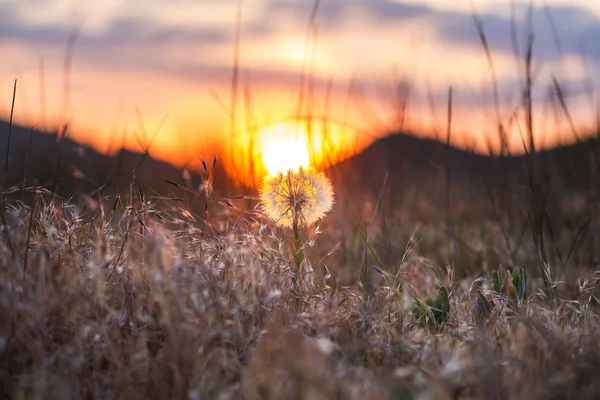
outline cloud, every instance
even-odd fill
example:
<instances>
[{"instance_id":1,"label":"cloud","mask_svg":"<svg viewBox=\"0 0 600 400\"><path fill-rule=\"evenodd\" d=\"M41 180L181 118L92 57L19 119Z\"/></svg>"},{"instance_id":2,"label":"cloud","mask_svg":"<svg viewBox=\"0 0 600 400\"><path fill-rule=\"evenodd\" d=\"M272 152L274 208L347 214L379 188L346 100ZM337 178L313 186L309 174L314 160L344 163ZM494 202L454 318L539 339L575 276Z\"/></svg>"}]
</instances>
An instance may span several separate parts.
<instances>
[{"instance_id":1,"label":"cloud","mask_svg":"<svg viewBox=\"0 0 600 400\"><path fill-rule=\"evenodd\" d=\"M155 3L151 12L134 14L112 11L116 17L110 19L103 29L86 29L85 23L77 39L75 56L80 61L114 66L127 65L164 72L176 73L218 67L218 49L233 47L233 16L230 23L214 24L209 26L185 24L159 18L161 7L173 7L164 3ZM344 38L344 29L351 29L351 25L343 24L350 13L365 16L365 22L393 27L414 20L433 33L435 41L472 49L481 47L472 15L456 11L445 11L421 4L387 0L323 0L320 4L317 16L321 30L330 32L330 37ZM548 17L548 10L556 23L563 56L580 56L583 50L592 60L600 62L600 47L595 44L600 38L600 19L582 8L556 5L548 8L538 7L533 9L535 41L534 46L534 59L544 61L557 61L560 57ZM5 42L19 42L34 49L44 48L62 55L72 27L57 21L47 24L26 24L19 19L33 0L27 0L23 3L0 3L0 14L5 17L0 29L0 46ZM254 9L253 17L244 20L242 44L256 39L273 37L285 30L287 34L296 32L302 36L314 2L307 0L264 0L261 11ZM503 52L512 54L510 10L508 5L502 9L488 9L479 15L493 52ZM519 34L523 31L525 8L518 6ZM410 40L405 36L399 36L397 40ZM380 38L373 37L375 46ZM375 66L379 61L375 59L371 61ZM386 29L387 35L394 30ZM191 0L177 0L186 3Z\"/></svg>"},{"instance_id":2,"label":"cloud","mask_svg":"<svg viewBox=\"0 0 600 400\"><path fill-rule=\"evenodd\" d=\"M587 10L573 6L554 6L550 7L535 7L532 11L532 31L534 36L533 51L533 58L540 61L555 61L566 55L574 55L578 56L584 53L593 60L600 61L600 49L596 44L600 37L600 19L591 14ZM440 39L460 45L481 45L472 15L454 13L436 17L437 32ZM477 16L481 22L492 51L514 52L511 36L511 17L498 14L487 13ZM526 8L520 6L517 10L518 16L515 22L517 35L519 39L519 53L524 53L526 43L524 33L527 27ZM557 36L553 30L553 23L557 32ZM556 40L558 34L558 45Z\"/></svg>"},{"instance_id":3,"label":"cloud","mask_svg":"<svg viewBox=\"0 0 600 400\"><path fill-rule=\"evenodd\" d=\"M134 46L145 43L164 44L182 44L186 43L205 44L221 44L230 40L231 34L224 30L211 28L181 29L174 27L156 27L152 21L129 18L123 18L113 21L103 33L87 33L84 26L78 37L78 43L84 47L90 46L99 47L108 47L122 45ZM9 18L8 24L4 24L0 33L0 41L13 40L25 41L35 45L63 45L73 28L68 26L29 26L12 23Z\"/></svg>"},{"instance_id":4,"label":"cloud","mask_svg":"<svg viewBox=\"0 0 600 400\"><path fill-rule=\"evenodd\" d=\"M317 17L319 21L326 23L325 27L335 28L344 18L348 9L359 10L366 16L372 17L381 22L391 24L413 19L423 19L437 35L439 41L465 46L481 46L472 14L453 11L443 11L426 5L387 0L329 0L321 2ZM532 16L535 39L534 44L534 58L541 61L555 61L563 55L582 55L582 51L594 60L600 61L600 47L596 44L600 38L600 19L586 9L575 5L570 6L552 5L550 6L534 6ZM512 53L510 7L507 3L501 8L497 6L478 16L483 23L484 29L492 50ZM270 0L270 10L275 13L292 12L300 19L307 21L313 6L313 1L290 1ZM517 30L522 39L528 6L522 4L516 6L518 17ZM562 53L558 50L551 22L555 24Z\"/></svg>"},{"instance_id":5,"label":"cloud","mask_svg":"<svg viewBox=\"0 0 600 400\"><path fill-rule=\"evenodd\" d=\"M89 32L83 27L76 38L74 58L76 62L109 68L132 67L150 71L175 74L182 69L187 71L201 67L198 60L204 49L217 45L226 45L233 42L231 33L224 30L209 28L180 29L168 26L158 26L151 21L141 19L121 18L110 23L105 32ZM0 31L0 49L3 43L17 43L31 54L63 55L68 38L73 31L73 26L30 26L13 24L9 19L9 24L4 24ZM7 60L11 61L9 53Z\"/></svg>"},{"instance_id":6,"label":"cloud","mask_svg":"<svg viewBox=\"0 0 600 400\"><path fill-rule=\"evenodd\" d=\"M408 4L396 1L384 0L329 0L320 2L317 17L319 20L328 24L336 24L342 21L348 10L356 10L364 12L367 15L384 21L405 19L425 16L432 12L431 8L427 6L418 4ZM297 14L298 18L303 18L307 22L314 5L314 1L290 1L270 0L269 5L269 9L276 13L283 12L292 12Z\"/></svg>"}]
</instances>

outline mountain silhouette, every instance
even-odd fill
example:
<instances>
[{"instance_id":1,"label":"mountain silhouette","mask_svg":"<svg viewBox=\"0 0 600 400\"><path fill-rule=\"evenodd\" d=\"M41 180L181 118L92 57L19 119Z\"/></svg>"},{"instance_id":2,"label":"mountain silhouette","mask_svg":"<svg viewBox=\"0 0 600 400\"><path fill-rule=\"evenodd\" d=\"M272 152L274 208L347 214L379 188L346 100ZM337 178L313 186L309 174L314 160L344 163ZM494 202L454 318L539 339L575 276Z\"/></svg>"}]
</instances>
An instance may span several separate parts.
<instances>
[{"instance_id":1,"label":"mountain silhouette","mask_svg":"<svg viewBox=\"0 0 600 400\"><path fill-rule=\"evenodd\" d=\"M69 197L76 193L91 193L107 184L102 191L103 195L127 192L135 169L136 184L143 188L148 194L164 196L174 194L181 196L184 191L171 183L173 183L197 192L203 180L199 173L190 170L186 180L182 169L138 152L122 149L113 155L102 154L89 146L83 145L67 137L62 141L56 134L44 133L33 130L31 136L31 145L29 150L30 129L17 125L13 125L8 160L8 174L0 182L7 186L21 186L26 172L26 186L37 186L49 189L53 186L54 178L56 173L56 190L62 196ZM214 182L215 190L226 195L236 191L235 186L226 174L222 166L217 162L214 172ZM0 120L0 159L2 159L2 175L4 175L4 164L6 153L9 124ZM212 159L206 161L209 168L212 164ZM56 171L60 159L60 164L57 175Z\"/></svg>"},{"instance_id":2,"label":"mountain silhouette","mask_svg":"<svg viewBox=\"0 0 600 400\"><path fill-rule=\"evenodd\" d=\"M531 188L531 174L538 186L543 186L543 196L550 197L558 204L578 196L593 199L599 197L596 182L600 176L599 148L597 139L592 138L575 143L537 151L534 155L521 154L517 155L492 156L465 150L431 139L420 138L404 133L396 133L375 141L361 152L331 167L328 172L343 195L356 203L385 193L385 198L393 198L395 203L387 205L396 208L402 204L406 205L404 195L412 195L412 208L423 205L427 208L445 206L464 208L466 204L471 211L480 206L481 216L489 212L490 200L509 196L513 198L513 205L520 204L525 207Z\"/></svg>"},{"instance_id":3,"label":"mountain silhouette","mask_svg":"<svg viewBox=\"0 0 600 400\"><path fill-rule=\"evenodd\" d=\"M386 185L393 191L405 192L417 187L421 195L432 200L440 198L449 184L461 199L478 199L485 190L501 183L504 190L525 190L529 184L528 157L524 155L497 157L479 154L447 145L435 140L419 138L405 133L396 133L375 141L361 152L330 167L327 171L337 186L353 191L377 191L387 173ZM12 131L8 164L8 174L2 182L6 185L21 185L27 164L27 186L40 185L48 188L52 186L59 157L61 161L57 177L58 192L64 196L71 196L75 191L89 193L110 182L105 193L126 192L133 172L139 165L143 154L123 149L113 155L102 154L67 137L62 145L56 134L41 133L34 130L31 137L31 148L28 153L30 129L14 124ZM593 138L581 142L539 151L533 160L538 178L558 182L559 192L589 191L594 171L598 171L598 142ZM168 181L185 187L186 183L180 168L148 156L136 174L136 183L159 195L183 192ZM215 191L224 195L254 192L251 188L238 188L218 162L214 178ZM4 161L6 152L8 125L7 121L0 121L0 159ZM190 171L189 189L196 190L202 182L200 174Z\"/></svg>"}]
</instances>

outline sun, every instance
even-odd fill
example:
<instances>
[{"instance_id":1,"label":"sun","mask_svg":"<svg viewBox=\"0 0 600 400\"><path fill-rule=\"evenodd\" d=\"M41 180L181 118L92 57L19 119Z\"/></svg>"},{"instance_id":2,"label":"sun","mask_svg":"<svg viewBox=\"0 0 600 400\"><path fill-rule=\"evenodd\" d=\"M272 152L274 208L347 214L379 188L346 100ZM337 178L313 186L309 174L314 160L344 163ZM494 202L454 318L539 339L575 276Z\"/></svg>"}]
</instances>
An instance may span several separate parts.
<instances>
[{"instance_id":1,"label":"sun","mask_svg":"<svg viewBox=\"0 0 600 400\"><path fill-rule=\"evenodd\" d=\"M276 176L279 172L284 174L288 171L298 172L301 166L303 170L312 169L319 171L323 171L340 161L354 154L359 148L360 136L350 127L346 128L331 121L314 120L308 121L289 118L282 118L275 121L270 116L268 121L258 119L252 126L241 129L232 139L230 151L231 159L225 159L224 165L230 175L240 184L254 187L267 176Z\"/></svg>"},{"instance_id":2,"label":"sun","mask_svg":"<svg viewBox=\"0 0 600 400\"><path fill-rule=\"evenodd\" d=\"M288 170L297 171L301 168L307 169L310 165L310 157L308 149L308 142L306 133L300 124L277 124L259 130L262 144L262 162L269 175L274 175L287 172Z\"/></svg>"}]
</instances>

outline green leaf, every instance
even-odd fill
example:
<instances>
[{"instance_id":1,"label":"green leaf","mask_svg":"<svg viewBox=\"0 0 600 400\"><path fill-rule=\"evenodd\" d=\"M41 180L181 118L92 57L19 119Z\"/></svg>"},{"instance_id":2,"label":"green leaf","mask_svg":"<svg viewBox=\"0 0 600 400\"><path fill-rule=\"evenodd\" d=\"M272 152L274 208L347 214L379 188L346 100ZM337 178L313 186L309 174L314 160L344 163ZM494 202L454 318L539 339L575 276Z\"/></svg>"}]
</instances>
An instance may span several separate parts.
<instances>
[{"instance_id":1,"label":"green leaf","mask_svg":"<svg viewBox=\"0 0 600 400\"><path fill-rule=\"evenodd\" d=\"M506 295L509 298L515 301L518 300L517 289L514 282L520 281L520 273L516 269L511 273L509 269L507 269L506 272L501 289L502 293Z\"/></svg>"},{"instance_id":2,"label":"green leaf","mask_svg":"<svg viewBox=\"0 0 600 400\"><path fill-rule=\"evenodd\" d=\"M301 248L294 252L294 258L295 262L298 267L300 266L304 258L304 253L302 249Z\"/></svg>"},{"instance_id":3,"label":"green leaf","mask_svg":"<svg viewBox=\"0 0 600 400\"><path fill-rule=\"evenodd\" d=\"M438 291L438 295L433 305L435 309L432 311L435 319L440 323L446 322L448 318L449 310L450 312L449 294L447 289L445 286L441 286Z\"/></svg>"},{"instance_id":4,"label":"green leaf","mask_svg":"<svg viewBox=\"0 0 600 400\"><path fill-rule=\"evenodd\" d=\"M302 262L304 258L304 252L302 248L302 242L300 236L299 230L298 229L294 229L294 236L292 244L292 251L294 259L295 262L298 269L299 269Z\"/></svg>"},{"instance_id":5,"label":"green leaf","mask_svg":"<svg viewBox=\"0 0 600 400\"><path fill-rule=\"evenodd\" d=\"M517 290L517 295L519 302L523 301L526 295L527 283L527 277L525 267L517 267L513 273L513 277L518 270L518 280L513 279L513 283Z\"/></svg>"},{"instance_id":6,"label":"green leaf","mask_svg":"<svg viewBox=\"0 0 600 400\"><path fill-rule=\"evenodd\" d=\"M413 311L424 326L430 328L434 326L443 324L447 322L450 309L449 294L447 289L445 286L441 286L438 291L437 297L434 299L427 299L425 303L424 303L415 298Z\"/></svg>"},{"instance_id":7,"label":"green leaf","mask_svg":"<svg viewBox=\"0 0 600 400\"><path fill-rule=\"evenodd\" d=\"M438 291L437 297L433 300L430 299L426 302L436 322L441 324L447 321L450 309L449 296L448 292L445 286L441 286Z\"/></svg>"},{"instance_id":8,"label":"green leaf","mask_svg":"<svg viewBox=\"0 0 600 400\"><path fill-rule=\"evenodd\" d=\"M518 267L516 268L514 268L511 275L511 281L516 290L518 295L518 291L521 285L521 273Z\"/></svg>"}]
</instances>

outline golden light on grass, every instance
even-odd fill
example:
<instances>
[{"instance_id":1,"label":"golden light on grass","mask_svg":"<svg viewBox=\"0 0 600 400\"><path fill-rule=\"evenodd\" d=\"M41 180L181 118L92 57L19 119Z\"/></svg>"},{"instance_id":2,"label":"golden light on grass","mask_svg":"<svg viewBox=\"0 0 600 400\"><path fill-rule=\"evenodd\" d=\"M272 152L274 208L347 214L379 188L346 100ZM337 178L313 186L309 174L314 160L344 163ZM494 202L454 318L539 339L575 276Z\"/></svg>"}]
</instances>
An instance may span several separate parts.
<instances>
[{"instance_id":1,"label":"golden light on grass","mask_svg":"<svg viewBox=\"0 0 600 400\"><path fill-rule=\"evenodd\" d=\"M277 225L284 227L309 226L321 219L331 208L333 204L333 189L330 181L324 174L313 169L305 169L301 167L296 172L290 169L286 173L280 172L266 177L261 187L260 196L266 215Z\"/></svg>"}]
</instances>

